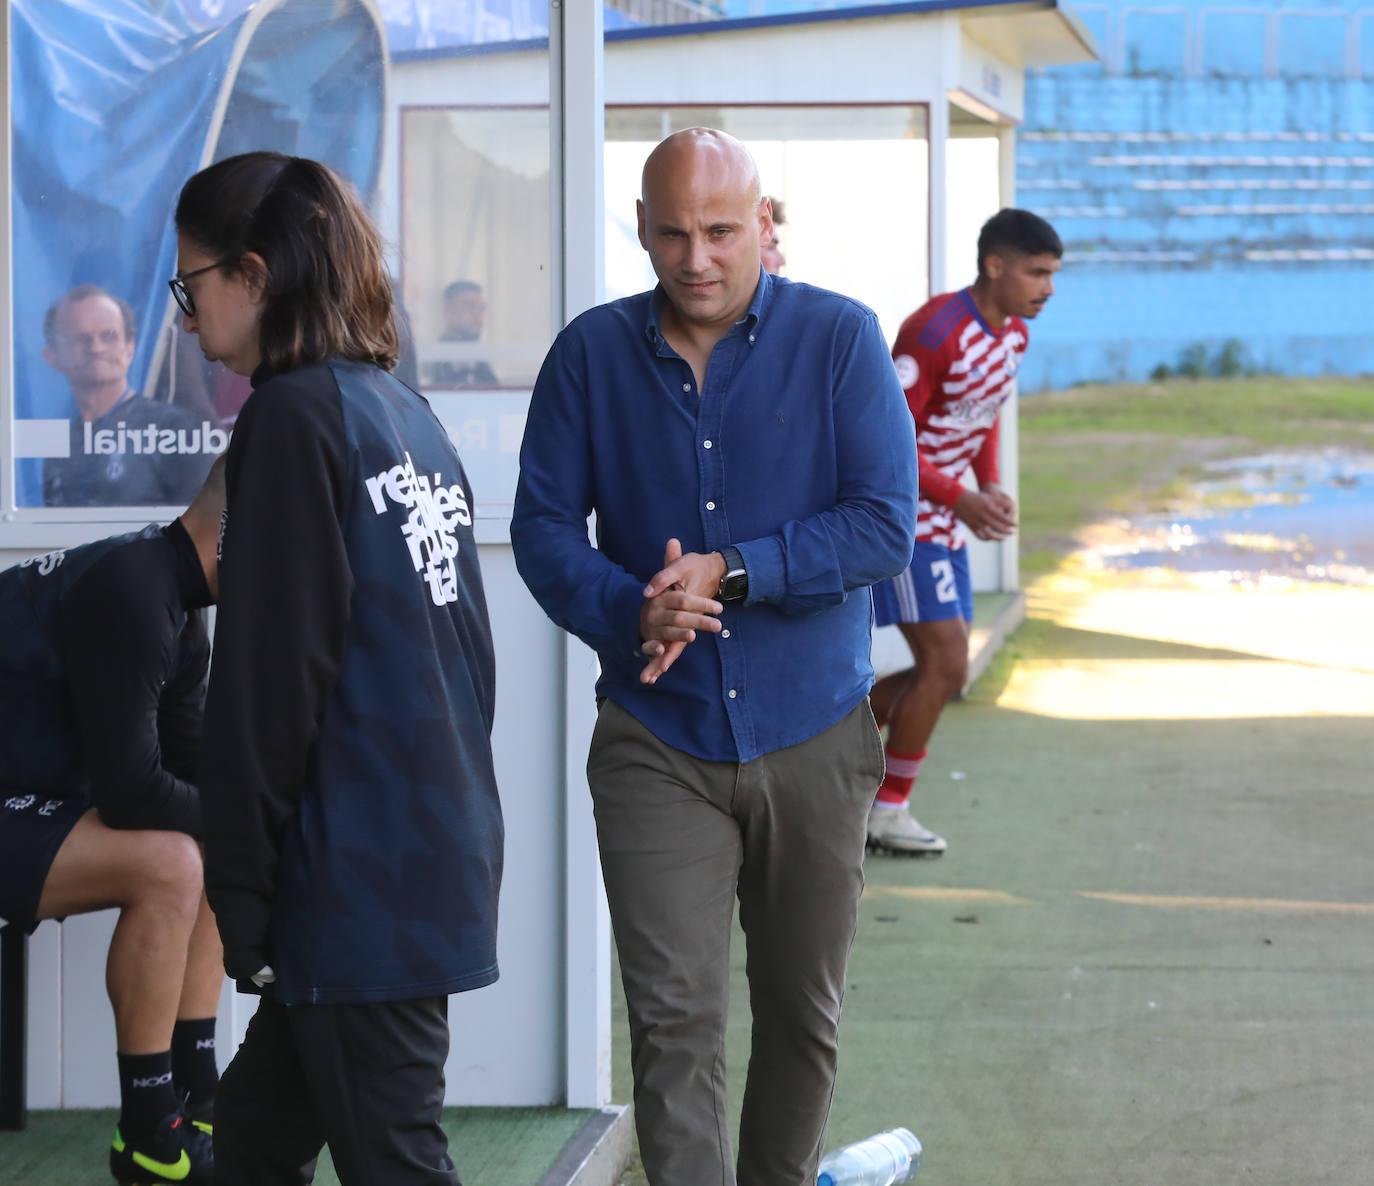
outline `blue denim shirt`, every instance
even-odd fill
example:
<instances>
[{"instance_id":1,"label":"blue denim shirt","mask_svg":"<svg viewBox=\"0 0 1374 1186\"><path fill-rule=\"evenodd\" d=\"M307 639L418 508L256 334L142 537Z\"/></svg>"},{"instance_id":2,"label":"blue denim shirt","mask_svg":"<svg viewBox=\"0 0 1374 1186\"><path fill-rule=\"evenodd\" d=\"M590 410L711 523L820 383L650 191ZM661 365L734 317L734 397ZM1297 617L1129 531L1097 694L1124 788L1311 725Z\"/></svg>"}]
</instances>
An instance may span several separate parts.
<instances>
[{"instance_id":1,"label":"blue denim shirt","mask_svg":"<svg viewBox=\"0 0 1374 1186\"><path fill-rule=\"evenodd\" d=\"M918 473L913 422L875 315L856 300L762 273L748 312L713 349L700 392L691 369L660 332L661 289L602 305L579 316L557 337L535 383L523 445L511 536L518 570L547 615L596 649L602 666L596 694L615 700L665 743L702 759L743 762L814 737L851 712L872 686L870 585L907 567L913 552ZM701 632L656 684L642 685L639 618L646 581L662 567L668 538L679 537L685 553L739 548L748 573L748 599L725 607L719 634ZM587 521L595 512L595 545L589 541Z\"/></svg>"}]
</instances>

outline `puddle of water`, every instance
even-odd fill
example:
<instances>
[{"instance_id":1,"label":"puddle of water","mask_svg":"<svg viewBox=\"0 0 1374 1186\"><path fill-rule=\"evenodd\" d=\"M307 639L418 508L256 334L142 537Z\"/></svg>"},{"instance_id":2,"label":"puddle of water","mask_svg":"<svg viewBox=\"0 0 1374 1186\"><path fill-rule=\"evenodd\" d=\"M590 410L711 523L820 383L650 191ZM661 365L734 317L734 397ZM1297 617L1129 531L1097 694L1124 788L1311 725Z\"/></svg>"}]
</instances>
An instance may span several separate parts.
<instances>
[{"instance_id":1,"label":"puddle of water","mask_svg":"<svg viewBox=\"0 0 1374 1186\"><path fill-rule=\"evenodd\" d=\"M1179 572L1225 574L1234 582L1274 576L1347 585L1374 585L1374 455L1337 450L1316 452L1273 453L1212 464L1212 476L1197 485L1186 507L1168 514L1141 516L1120 524L1093 548L1097 562L1109 569L1168 568Z\"/></svg>"}]
</instances>

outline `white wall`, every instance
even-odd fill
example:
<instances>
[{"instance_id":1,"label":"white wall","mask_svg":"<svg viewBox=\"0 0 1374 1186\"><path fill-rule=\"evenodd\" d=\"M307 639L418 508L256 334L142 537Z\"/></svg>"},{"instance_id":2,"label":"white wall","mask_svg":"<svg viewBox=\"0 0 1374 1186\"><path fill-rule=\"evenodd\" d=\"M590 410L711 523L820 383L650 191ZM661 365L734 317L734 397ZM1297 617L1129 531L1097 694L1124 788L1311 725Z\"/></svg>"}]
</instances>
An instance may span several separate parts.
<instances>
[{"instance_id":1,"label":"white wall","mask_svg":"<svg viewBox=\"0 0 1374 1186\"><path fill-rule=\"evenodd\" d=\"M763 191L785 200L787 223L780 230L786 277L851 295L874 310L890 343L901 323L927 296L928 154L924 140L744 140L759 167ZM607 241L607 299L651 289L656 282L648 258L638 241L635 212L642 166L654 143L619 140L606 143Z\"/></svg>"}]
</instances>

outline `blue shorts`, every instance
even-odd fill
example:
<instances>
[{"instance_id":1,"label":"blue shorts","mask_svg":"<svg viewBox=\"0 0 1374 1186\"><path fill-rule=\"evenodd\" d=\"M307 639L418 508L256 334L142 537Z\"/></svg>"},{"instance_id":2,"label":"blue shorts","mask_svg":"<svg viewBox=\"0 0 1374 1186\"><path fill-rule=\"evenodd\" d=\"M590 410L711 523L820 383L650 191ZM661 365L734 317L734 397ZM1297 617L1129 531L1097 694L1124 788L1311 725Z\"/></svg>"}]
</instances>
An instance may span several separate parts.
<instances>
[{"instance_id":1,"label":"blue shorts","mask_svg":"<svg viewBox=\"0 0 1374 1186\"><path fill-rule=\"evenodd\" d=\"M884 626L900 623L915 623L945 620L961 617L970 624L973 619L973 595L966 547L950 548L942 544L916 542L911 564L905 572L874 586L872 591L877 625Z\"/></svg>"}]
</instances>

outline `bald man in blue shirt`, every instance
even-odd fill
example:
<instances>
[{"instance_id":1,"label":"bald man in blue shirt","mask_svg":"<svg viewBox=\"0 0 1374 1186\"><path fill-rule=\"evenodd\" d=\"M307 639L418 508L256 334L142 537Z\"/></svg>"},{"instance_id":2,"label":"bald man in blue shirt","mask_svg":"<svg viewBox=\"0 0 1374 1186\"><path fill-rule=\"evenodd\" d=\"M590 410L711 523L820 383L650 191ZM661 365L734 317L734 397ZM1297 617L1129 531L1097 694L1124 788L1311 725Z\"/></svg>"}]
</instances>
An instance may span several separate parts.
<instances>
[{"instance_id":1,"label":"bald man in blue shirt","mask_svg":"<svg viewBox=\"0 0 1374 1186\"><path fill-rule=\"evenodd\" d=\"M646 161L638 231L659 280L657 289L587 311L559 335L534 386L511 535L520 573L550 618L594 647L601 661L600 710L588 764L603 870L629 1009L636 1120L643 1161L652 1186L795 1186L814 1181L837 1064L837 1022L861 889L867 813L885 764L869 705L872 586L910 563L918 487L914 429L875 314L849 298L763 273L759 245L772 236L771 212L749 152L729 135L699 127L671 135ZM736 896L747 943L754 1034L735 1165L728 1127L723 1056L731 919ZM596 544L588 542L587 519L596 512Z\"/></svg>"}]
</instances>

